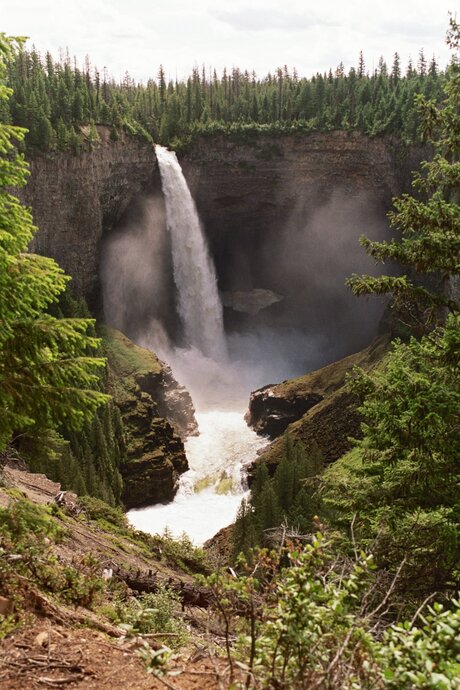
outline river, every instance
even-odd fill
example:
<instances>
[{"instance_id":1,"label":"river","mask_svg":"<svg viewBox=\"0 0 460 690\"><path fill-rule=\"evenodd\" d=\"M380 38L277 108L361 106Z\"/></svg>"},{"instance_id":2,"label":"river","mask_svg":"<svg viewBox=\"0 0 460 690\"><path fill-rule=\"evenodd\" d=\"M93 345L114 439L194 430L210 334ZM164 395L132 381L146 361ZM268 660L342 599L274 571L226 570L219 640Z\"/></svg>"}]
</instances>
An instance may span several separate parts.
<instances>
[{"instance_id":1,"label":"river","mask_svg":"<svg viewBox=\"0 0 460 690\"><path fill-rule=\"evenodd\" d=\"M131 510L128 514L129 522L137 528L152 533L162 533L166 527L175 537L179 537L185 532L196 545L200 545L234 520L240 503L246 492L244 467L256 458L257 453L267 442L248 427L243 418L244 410L212 409L196 413L201 435L187 439L185 448L190 468L181 478L179 488L174 501L165 505L156 505L142 509Z\"/></svg>"}]
</instances>

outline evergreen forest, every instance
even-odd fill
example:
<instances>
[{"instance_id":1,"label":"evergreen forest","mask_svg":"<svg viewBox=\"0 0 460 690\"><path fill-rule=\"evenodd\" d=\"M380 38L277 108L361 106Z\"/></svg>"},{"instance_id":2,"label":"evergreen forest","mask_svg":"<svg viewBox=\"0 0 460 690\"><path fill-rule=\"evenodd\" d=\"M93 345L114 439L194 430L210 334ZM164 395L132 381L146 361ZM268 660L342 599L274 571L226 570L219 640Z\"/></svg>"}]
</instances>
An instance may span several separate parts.
<instances>
[{"instance_id":1,"label":"evergreen forest","mask_svg":"<svg viewBox=\"0 0 460 690\"><path fill-rule=\"evenodd\" d=\"M390 66L381 58L376 68L370 71L361 52L357 65L346 72L342 64L327 73L304 77L285 66L262 78L253 73L234 68L218 75L216 71L195 67L189 77L183 80L167 80L163 66L159 68L157 76L140 85L127 73L121 83L114 82L105 69L102 73L88 61L80 68L68 54L56 62L49 53L42 57L36 50L22 50L8 61L8 85L14 90L8 104L2 103L4 119L27 129L26 145L42 151L57 149L77 152L82 145L98 142L96 123L109 126L115 139L120 129L178 149L186 145L194 135L220 133L243 137L259 132L273 133L342 130L359 131L371 136L393 134L406 143L419 140L419 118L415 100L417 93L438 103L442 98L446 75L433 58L429 61L421 50L416 63L402 64L397 52Z\"/></svg>"}]
</instances>

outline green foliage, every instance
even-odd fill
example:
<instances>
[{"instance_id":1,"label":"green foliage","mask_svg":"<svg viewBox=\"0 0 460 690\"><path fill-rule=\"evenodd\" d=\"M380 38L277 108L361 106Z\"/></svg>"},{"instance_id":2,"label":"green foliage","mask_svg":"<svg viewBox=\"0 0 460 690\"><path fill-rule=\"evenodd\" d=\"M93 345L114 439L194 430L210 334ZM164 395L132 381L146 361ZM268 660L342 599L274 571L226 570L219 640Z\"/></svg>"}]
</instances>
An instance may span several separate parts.
<instances>
[{"instance_id":1,"label":"green foliage","mask_svg":"<svg viewBox=\"0 0 460 690\"><path fill-rule=\"evenodd\" d=\"M404 587L417 594L443 587L454 587L459 578L460 548L459 458L460 454L460 310L454 287L459 278L460 234L460 210L458 194L460 168L458 164L460 125L460 67L456 57L449 70L444 109L437 108L433 102L421 99L426 131L435 137L439 152L415 179L415 187L427 196L427 201L421 201L407 195L396 201L396 211L392 216L393 224L402 231L402 240L382 243L363 242L370 254L380 261L393 259L423 275L434 274L441 278L441 289L434 290L424 285L417 285L406 276L372 278L355 276L348 282L356 293L392 293L396 307L409 313L418 330L425 333L419 340L413 337L406 343L396 342L381 368L369 374L357 369L350 384L351 390L361 398L362 440L358 441L354 467L345 461L340 472L332 467L325 473L322 492L325 509L331 522L343 527L353 520L355 537L360 545L373 543L373 552L380 566L393 570L403 563L401 580ZM451 19L451 45L459 50L460 27ZM435 321L443 323L433 330Z\"/></svg>"},{"instance_id":2,"label":"green foliage","mask_svg":"<svg viewBox=\"0 0 460 690\"><path fill-rule=\"evenodd\" d=\"M259 135L267 134L272 137L288 134L339 129L360 131L371 136L393 133L407 142L418 139L419 118L414 102L415 95L422 92L429 101L440 102L445 77L433 60L428 70L421 64L401 75L399 57L391 72L382 60L372 73L366 71L362 55L357 69L352 67L346 75L342 65L327 74L317 73L308 79L285 67L277 69L263 78L235 67L231 71L224 69L221 76L195 68L186 80L168 82L161 66L157 79L150 79L146 85L137 84L127 73L120 84L110 80L104 70L103 76L86 61L83 68L72 67L70 56L56 63L48 52L43 59L36 50L22 51L8 62L8 77L14 93L7 116L9 121L28 128L27 145L41 151L57 148L77 153L84 146L97 146L98 135L95 123L110 126L112 140L117 140L122 129L132 135L159 142L184 150L196 136L221 134L242 142L254 143Z\"/></svg>"},{"instance_id":3,"label":"green foliage","mask_svg":"<svg viewBox=\"0 0 460 690\"><path fill-rule=\"evenodd\" d=\"M0 552L2 556L0 563L0 586L3 592L14 600L16 610L21 606L21 593L24 589L24 581L36 585L42 590L54 594L64 602L89 607L96 603L98 593L102 591L105 585L98 573L102 570L100 563L90 556L85 556L71 566L61 564L50 551L50 543L62 541L66 535L66 531L53 516L51 507L36 505L25 499L13 501L7 509L0 508ZM23 595L27 599L27 590Z\"/></svg>"},{"instance_id":4,"label":"green foliage","mask_svg":"<svg viewBox=\"0 0 460 690\"><path fill-rule=\"evenodd\" d=\"M371 560L363 558L340 581L332 570L332 575L320 577L320 573L327 559L323 554L321 540L305 547L304 551L292 551L289 555L290 565L276 582L272 594L266 602L262 615L264 621L257 635L253 671L261 687L306 688L323 677L330 687L353 688L372 688L375 678L372 660L373 650L373 639L359 620L359 595L366 581L366 576ZM244 638L241 649L245 649Z\"/></svg>"},{"instance_id":5,"label":"green foliage","mask_svg":"<svg viewBox=\"0 0 460 690\"><path fill-rule=\"evenodd\" d=\"M121 531L128 530L128 521L125 513L120 508L112 507L109 504L98 498L90 496L84 496L79 498L79 504L84 510L86 515L91 519L99 522L105 527L106 525L118 527Z\"/></svg>"},{"instance_id":6,"label":"green foliage","mask_svg":"<svg viewBox=\"0 0 460 690\"><path fill-rule=\"evenodd\" d=\"M158 649L153 649L146 640L143 640L141 645L137 652L137 654L145 665L147 673L153 673L160 676L164 674L165 669L167 665L174 657L171 649L167 646L163 646Z\"/></svg>"},{"instance_id":7,"label":"green foliage","mask_svg":"<svg viewBox=\"0 0 460 690\"><path fill-rule=\"evenodd\" d=\"M65 530L52 519L50 508L46 507L38 506L25 499L14 500L9 508L0 508L0 536L9 544L22 545L25 553L29 548L29 538L32 542L40 544L46 539L54 541L62 541L65 535Z\"/></svg>"},{"instance_id":8,"label":"green foliage","mask_svg":"<svg viewBox=\"0 0 460 690\"><path fill-rule=\"evenodd\" d=\"M378 653L378 659L383 669L385 687L391 690L458 690L460 686L460 601L453 600L451 609L446 609L440 603L428 608L428 613L421 616L422 626L411 625L407 623L393 626L386 632Z\"/></svg>"},{"instance_id":9,"label":"green foliage","mask_svg":"<svg viewBox=\"0 0 460 690\"><path fill-rule=\"evenodd\" d=\"M184 533L179 539L175 539L167 528L162 535L154 535L136 530L129 525L126 515L120 508L111 506L97 497L84 496L79 499L79 503L83 507L86 517L98 523L101 528L114 534L127 538L144 550L150 557L153 553L160 560L164 560L169 566L181 568L184 572L197 573L208 573L209 569L204 551L200 548L195 547L188 536Z\"/></svg>"},{"instance_id":10,"label":"green foliage","mask_svg":"<svg viewBox=\"0 0 460 690\"><path fill-rule=\"evenodd\" d=\"M316 493L318 479L323 470L322 458L317 448L312 448L308 453L301 442L294 443L291 437L287 434L284 452L280 458L274 476L270 478L267 466L262 463L257 465L252 487L250 500L243 499L237 515L233 533L234 551L235 555L242 552L247 554L254 546L269 543L271 531L283 524L289 530L294 530L299 533L312 531L312 518L319 512L319 505Z\"/></svg>"},{"instance_id":11,"label":"green foliage","mask_svg":"<svg viewBox=\"0 0 460 690\"><path fill-rule=\"evenodd\" d=\"M98 373L105 362L92 354L100 343L87 333L92 321L83 319L57 319L46 313L47 308L64 291L68 278L52 259L28 253L27 249L35 230L30 212L10 192L11 187L22 187L25 183L28 171L23 157L15 152L14 142L23 142L26 130L0 123L0 422L0 450L5 448L15 432L58 427L79 428L108 397L96 390L99 378ZM4 101L12 93L5 86L5 62L13 59L15 43L1 34L0 39L0 100Z\"/></svg>"},{"instance_id":12,"label":"green foliage","mask_svg":"<svg viewBox=\"0 0 460 690\"><path fill-rule=\"evenodd\" d=\"M365 545L377 540L372 549L380 565L394 569L405 558L404 578L413 591L434 588L456 581L460 559L460 507L458 493L459 479L460 436L458 432L460 417L460 322L458 317L451 316L444 327L440 327L419 341L413 338L406 344L396 342L381 369L370 374L357 370L349 386L364 399L361 407L363 438L358 442L354 453L360 462L342 463L342 472L333 466L325 472L321 491L326 513L332 522L345 526L355 517L355 537Z\"/></svg>"},{"instance_id":13,"label":"green foliage","mask_svg":"<svg viewBox=\"0 0 460 690\"><path fill-rule=\"evenodd\" d=\"M451 45L457 52L447 72L447 79L444 87L445 97L442 107L436 105L435 99L420 95L417 100L422 116L424 133L434 143L437 153L432 161L423 163L421 172L414 176L413 186L419 196L415 197L407 194L394 200L395 209L389 215L391 225L400 233L402 239L394 239L388 242L374 242L363 236L360 243L378 263L395 262L411 273L397 277L385 275L377 277L353 275L347 282L356 295L379 294L392 295L394 308L422 332L430 325L444 318L446 311L459 314L460 306L455 286L458 282L460 271L460 208L459 204L460 166L458 160L460 153L460 97L459 26L451 19Z\"/></svg>"},{"instance_id":14,"label":"green foliage","mask_svg":"<svg viewBox=\"0 0 460 690\"><path fill-rule=\"evenodd\" d=\"M391 599L391 589L382 589L370 555L358 554L353 561L338 557L332 546L319 536L303 548L289 548L285 552L269 553L265 550L254 553L250 566L240 559L237 574L215 573L206 581L213 595L215 609L223 625L228 660L236 687L285 690L305 690L309 688L326 688L330 690L457 690L460 686L460 603L454 599L447 608L435 603L425 614L422 606L411 621L389 625L380 615ZM235 668L245 675L244 680L236 682Z\"/></svg>"},{"instance_id":15,"label":"green foliage","mask_svg":"<svg viewBox=\"0 0 460 690\"><path fill-rule=\"evenodd\" d=\"M178 566L186 572L197 573L204 573L208 572L208 567L205 552L200 548L195 546L186 533L184 533L178 538L174 538L168 529L166 528L161 536L153 537L152 538L160 549L161 554L169 564Z\"/></svg>"},{"instance_id":16,"label":"green foliage","mask_svg":"<svg viewBox=\"0 0 460 690\"><path fill-rule=\"evenodd\" d=\"M180 602L180 597L175 591L162 584L155 593L143 594L138 597L132 597L127 604L117 608L117 623L130 635L139 635L155 633L161 640L162 634L172 648L182 647L188 640L188 630L183 620L175 614Z\"/></svg>"}]
</instances>

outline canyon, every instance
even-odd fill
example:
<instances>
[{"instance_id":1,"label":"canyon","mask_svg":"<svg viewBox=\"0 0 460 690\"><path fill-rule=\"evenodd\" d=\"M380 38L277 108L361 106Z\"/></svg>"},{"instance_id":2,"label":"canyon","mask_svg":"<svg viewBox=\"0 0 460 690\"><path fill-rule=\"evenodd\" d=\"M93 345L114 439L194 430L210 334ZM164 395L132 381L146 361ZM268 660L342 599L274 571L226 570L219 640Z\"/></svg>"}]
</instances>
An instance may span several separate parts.
<instances>
[{"instance_id":1,"label":"canyon","mask_svg":"<svg viewBox=\"0 0 460 690\"><path fill-rule=\"evenodd\" d=\"M218 287L223 295L225 329L234 347L233 357L243 359L252 348L254 358L266 358L266 366L252 387L277 384L280 379L317 369L367 346L377 332L384 306L356 300L342 285L351 271L372 270L357 242L362 231L380 240L389 233L385 215L393 197L408 189L412 171L427 154L423 147L406 147L392 138L372 138L356 133L330 132L279 136L253 135L249 140L239 137L197 136L179 155L182 169L197 206L216 271ZM31 207L38 230L31 250L54 257L72 278L73 293L86 299L95 316L102 318L102 288L111 244L123 252L133 251L137 236L147 227L153 232L148 256L143 242L134 254L132 274L111 276L129 307L115 324L128 338L117 336L117 348L130 352L130 338L139 343L139 324L162 322L167 340L180 342L180 327L174 305L170 249L158 163L151 143L125 134L113 142L106 128L98 127L99 143L75 156L57 152L30 158L30 180L20 197ZM166 364L140 347L136 351L137 364L126 377L108 348L114 397L121 411L129 443L128 464L124 469L126 507L135 507L173 498L179 475L187 469L183 441L196 430L192 404ZM324 391L306 384L308 406L297 394L297 408L292 412L292 388L274 388L278 406L287 411L284 421L273 423L273 411L261 404L258 431L275 437L300 417L322 413L332 429L337 415L323 411L341 408L342 403L331 406ZM147 305L142 296L147 278L157 299ZM305 438L331 448L331 438L324 442L306 434ZM269 462L276 454L276 442L269 454ZM286 353L278 339L293 348ZM345 428L340 438L345 438L351 429ZM278 364L272 358L272 341ZM292 370L284 364L291 357Z\"/></svg>"}]
</instances>

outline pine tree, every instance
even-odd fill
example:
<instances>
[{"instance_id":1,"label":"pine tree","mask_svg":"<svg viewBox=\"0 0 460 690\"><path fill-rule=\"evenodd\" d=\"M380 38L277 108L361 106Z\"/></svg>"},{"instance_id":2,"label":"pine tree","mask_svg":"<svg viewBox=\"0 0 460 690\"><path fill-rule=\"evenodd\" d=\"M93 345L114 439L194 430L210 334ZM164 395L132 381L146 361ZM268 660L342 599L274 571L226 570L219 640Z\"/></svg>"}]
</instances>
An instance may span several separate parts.
<instances>
[{"instance_id":1,"label":"pine tree","mask_svg":"<svg viewBox=\"0 0 460 690\"><path fill-rule=\"evenodd\" d=\"M273 484L270 481L263 490L258 500L256 518L258 525L259 533L263 534L264 531L279 526L281 519L281 511Z\"/></svg>"},{"instance_id":2,"label":"pine tree","mask_svg":"<svg viewBox=\"0 0 460 690\"><path fill-rule=\"evenodd\" d=\"M358 69L357 73L359 78L363 78L365 75L365 65L364 56L362 51L361 50L359 54Z\"/></svg>"},{"instance_id":3,"label":"pine tree","mask_svg":"<svg viewBox=\"0 0 460 690\"><path fill-rule=\"evenodd\" d=\"M460 154L460 65L458 59L454 59L449 69L449 78L445 86L446 99L443 107L437 107L434 101L418 95L418 103L423 116L424 134L436 145L437 153L432 161L423 163L421 172L414 176L413 186L422 198L416 198L408 194L394 200L395 209L389 215L391 225L401 233L402 238L384 242L374 242L365 237L361 237L361 244L377 262L393 261L410 271L409 275L393 276L352 276L347 282L355 294L388 294L392 296L392 306L416 329L421 332L445 317L446 310L458 315L460 304L457 292L454 287L458 283L460 271L460 211L458 191L460 187L460 166L458 162ZM452 19L450 39L453 48L459 52L459 28ZM432 278L431 285L427 281L427 276Z\"/></svg>"},{"instance_id":4,"label":"pine tree","mask_svg":"<svg viewBox=\"0 0 460 690\"><path fill-rule=\"evenodd\" d=\"M235 556L242 552L243 553L247 554L251 548L254 548L256 544L256 535L252 510L251 505L243 498L239 507L233 529L232 539L234 548L234 554Z\"/></svg>"},{"instance_id":5,"label":"pine tree","mask_svg":"<svg viewBox=\"0 0 460 690\"><path fill-rule=\"evenodd\" d=\"M400 58L399 54L395 51L391 74L391 78L394 83L398 82L400 80L401 76Z\"/></svg>"},{"instance_id":6,"label":"pine tree","mask_svg":"<svg viewBox=\"0 0 460 690\"><path fill-rule=\"evenodd\" d=\"M98 340L87 335L90 321L78 319L57 319L46 313L47 306L55 301L65 288L68 278L52 259L28 253L27 248L35 230L30 213L10 192L11 187L24 186L28 171L23 156L15 155L13 141L23 141L26 131L6 124L0 124L0 317L2 324L0 331L0 450L7 445L15 431L39 429L63 425L69 428L81 426L108 397L95 390L98 380L98 370L105 365L102 359L86 355L98 347ZM11 59L18 42L0 33L0 101L7 99L11 91L5 87L6 60Z\"/></svg>"}]
</instances>

